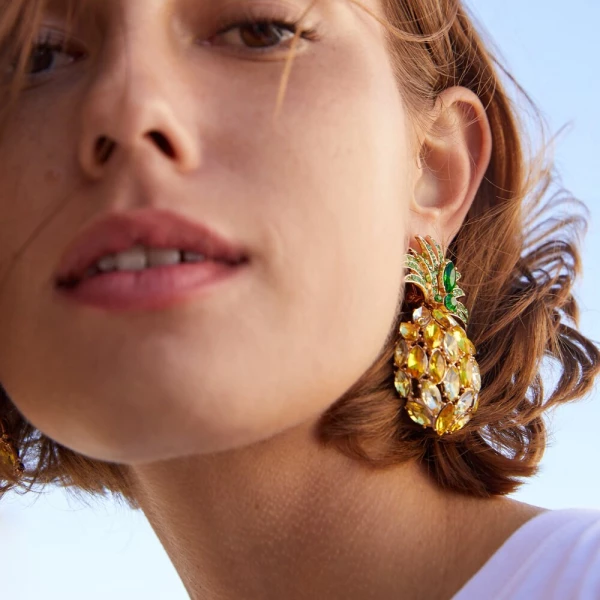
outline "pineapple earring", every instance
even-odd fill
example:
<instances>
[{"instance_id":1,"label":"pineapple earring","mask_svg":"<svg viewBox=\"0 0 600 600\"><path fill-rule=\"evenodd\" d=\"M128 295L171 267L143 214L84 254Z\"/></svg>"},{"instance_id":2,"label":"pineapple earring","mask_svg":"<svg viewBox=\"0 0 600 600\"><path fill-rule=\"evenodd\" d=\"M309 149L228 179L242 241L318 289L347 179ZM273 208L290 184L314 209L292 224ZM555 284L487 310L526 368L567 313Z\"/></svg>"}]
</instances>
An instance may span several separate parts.
<instances>
[{"instance_id":1,"label":"pineapple earring","mask_svg":"<svg viewBox=\"0 0 600 600\"><path fill-rule=\"evenodd\" d=\"M394 355L395 373L395 387L400 397L406 399L405 408L411 419L425 428L433 428L439 436L453 433L463 428L477 410L481 379L478 363L475 359L476 350L457 318L467 327L468 311L457 299L465 294L457 285L460 276L452 262L446 259L439 244L430 237L415 236L421 248L421 254L410 247L406 258L407 275L404 280L420 290L421 294L409 292L406 300L409 305L417 303L412 313L412 322L401 322Z\"/></svg>"}]
</instances>

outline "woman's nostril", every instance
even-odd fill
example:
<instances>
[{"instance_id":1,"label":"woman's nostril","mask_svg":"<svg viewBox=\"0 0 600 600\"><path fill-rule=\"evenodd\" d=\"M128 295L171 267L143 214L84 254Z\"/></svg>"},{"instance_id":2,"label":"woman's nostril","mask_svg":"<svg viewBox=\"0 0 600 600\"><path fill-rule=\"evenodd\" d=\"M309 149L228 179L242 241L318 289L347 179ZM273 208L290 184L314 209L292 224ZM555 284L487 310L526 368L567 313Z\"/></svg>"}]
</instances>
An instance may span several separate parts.
<instances>
[{"instance_id":1,"label":"woman's nostril","mask_svg":"<svg viewBox=\"0 0 600 600\"><path fill-rule=\"evenodd\" d=\"M95 156L97 160L100 164L104 164L110 157L114 149L114 143L109 140L106 136L102 136L98 138L95 147Z\"/></svg>"},{"instance_id":2,"label":"woman's nostril","mask_svg":"<svg viewBox=\"0 0 600 600\"><path fill-rule=\"evenodd\" d=\"M171 158L175 158L175 152L173 147L166 137L161 133L157 131L153 131L147 134L157 145L165 154Z\"/></svg>"}]
</instances>

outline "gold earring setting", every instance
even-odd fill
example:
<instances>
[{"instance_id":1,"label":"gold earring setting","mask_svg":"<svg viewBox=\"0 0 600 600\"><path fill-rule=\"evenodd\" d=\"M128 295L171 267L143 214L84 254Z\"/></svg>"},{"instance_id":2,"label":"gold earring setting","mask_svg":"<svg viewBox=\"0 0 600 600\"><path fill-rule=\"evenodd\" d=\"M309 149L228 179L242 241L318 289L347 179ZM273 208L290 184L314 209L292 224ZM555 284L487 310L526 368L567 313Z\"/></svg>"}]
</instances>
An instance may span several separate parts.
<instances>
[{"instance_id":1,"label":"gold earring setting","mask_svg":"<svg viewBox=\"0 0 600 600\"><path fill-rule=\"evenodd\" d=\"M463 428L477 411L481 386L481 377L478 363L475 358L476 350L465 331L469 317L467 309L458 299L466 294L456 285L461 278L452 261L446 259L439 244L430 237L415 236L421 248L420 253L411 248L406 256L406 269L405 283L412 284L421 291L418 304L412 312L412 321L400 323L394 356L395 374L395 387L400 397L406 400L405 409L412 420L425 428L433 428L439 436L453 433ZM462 321L464 328L457 321Z\"/></svg>"}]
</instances>

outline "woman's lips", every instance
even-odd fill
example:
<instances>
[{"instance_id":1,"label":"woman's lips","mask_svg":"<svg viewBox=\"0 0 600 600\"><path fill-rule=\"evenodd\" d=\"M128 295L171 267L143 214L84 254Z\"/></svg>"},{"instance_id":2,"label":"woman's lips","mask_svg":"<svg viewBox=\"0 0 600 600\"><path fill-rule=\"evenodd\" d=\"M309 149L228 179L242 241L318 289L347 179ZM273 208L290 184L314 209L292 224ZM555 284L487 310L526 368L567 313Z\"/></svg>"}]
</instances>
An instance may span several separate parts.
<instances>
[{"instance_id":1,"label":"woman's lips","mask_svg":"<svg viewBox=\"0 0 600 600\"><path fill-rule=\"evenodd\" d=\"M104 256L118 253L139 245L149 248L177 249L201 254L210 260L228 263L232 265L248 261L248 253L244 248L225 239L205 225L171 211L147 208L124 212L115 212L104 215L83 230L67 248L64 252L54 278L58 285L83 279L86 272ZM139 280L147 280L145 276Z\"/></svg>"},{"instance_id":2,"label":"woman's lips","mask_svg":"<svg viewBox=\"0 0 600 600\"><path fill-rule=\"evenodd\" d=\"M64 285L57 288L59 293L71 301L85 305L111 311L161 310L171 307L237 275L247 267L247 261L234 265L218 261L206 260L201 262L191 263L181 263L173 265L153 267L138 271L113 271L92 276L70 286Z\"/></svg>"}]
</instances>

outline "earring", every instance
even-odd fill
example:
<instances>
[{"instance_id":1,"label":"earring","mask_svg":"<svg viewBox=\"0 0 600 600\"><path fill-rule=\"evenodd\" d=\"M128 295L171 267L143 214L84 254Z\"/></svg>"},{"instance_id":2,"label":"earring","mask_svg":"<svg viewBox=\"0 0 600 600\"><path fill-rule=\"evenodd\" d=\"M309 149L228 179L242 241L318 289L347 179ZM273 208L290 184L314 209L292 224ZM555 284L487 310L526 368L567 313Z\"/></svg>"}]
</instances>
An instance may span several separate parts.
<instances>
[{"instance_id":1,"label":"earring","mask_svg":"<svg viewBox=\"0 0 600 600\"><path fill-rule=\"evenodd\" d=\"M415 236L421 248L421 254L410 247L406 258L406 269L405 283L413 284L417 289L407 289L406 302L414 307L411 322L402 322L399 327L399 338L395 346L394 360L395 368L395 387L400 397L406 399L405 408L411 419L425 428L433 428L439 436L453 433L461 429L468 423L478 407L481 378L479 367L475 359L476 349L457 320L462 321L466 329L469 315L466 307L456 299L466 295L457 285L460 276L452 261L446 259L439 244L430 237Z\"/></svg>"},{"instance_id":2,"label":"earring","mask_svg":"<svg viewBox=\"0 0 600 600\"><path fill-rule=\"evenodd\" d=\"M0 420L0 455L13 469L15 476L21 476L24 471L23 463L20 461L18 452L11 437L7 434L1 419Z\"/></svg>"}]
</instances>

